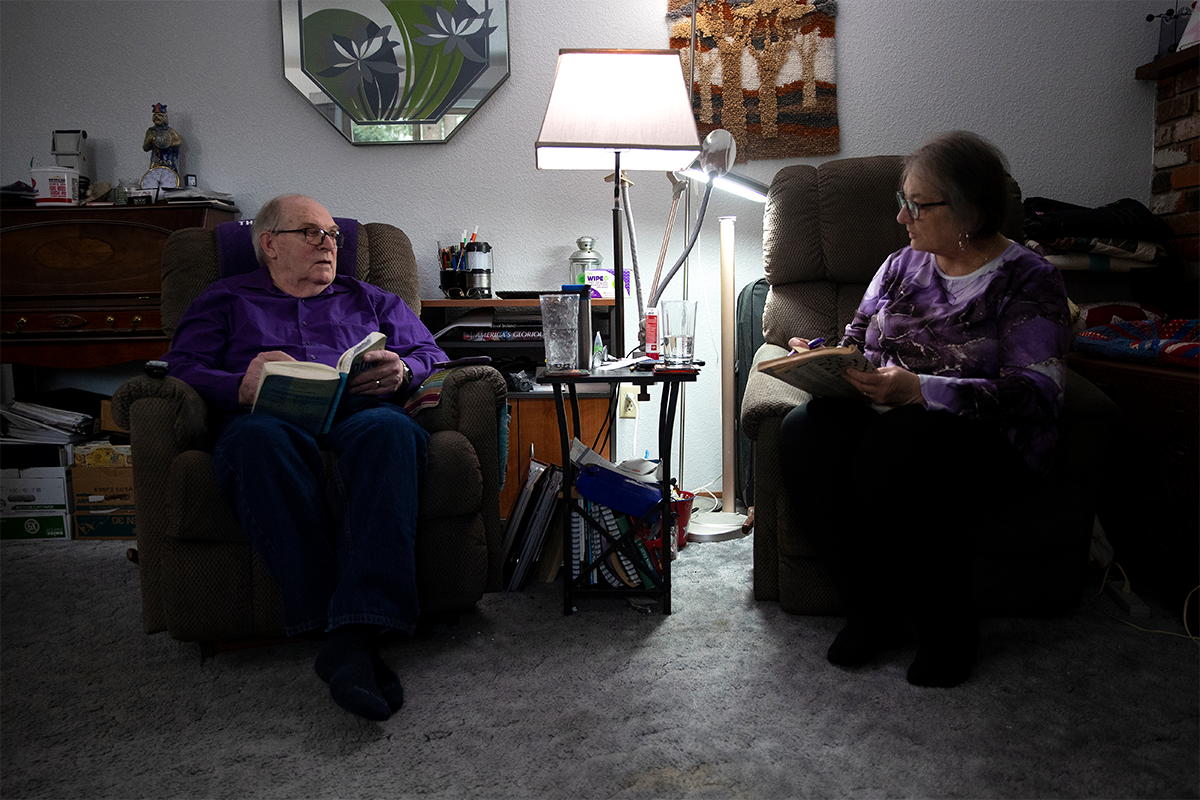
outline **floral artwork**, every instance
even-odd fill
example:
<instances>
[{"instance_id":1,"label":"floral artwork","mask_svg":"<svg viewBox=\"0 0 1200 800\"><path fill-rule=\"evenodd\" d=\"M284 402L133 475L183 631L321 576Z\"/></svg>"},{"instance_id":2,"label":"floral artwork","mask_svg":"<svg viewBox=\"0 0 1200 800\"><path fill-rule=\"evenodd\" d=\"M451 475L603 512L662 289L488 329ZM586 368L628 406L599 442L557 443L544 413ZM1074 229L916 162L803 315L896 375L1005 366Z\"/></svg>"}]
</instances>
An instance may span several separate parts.
<instances>
[{"instance_id":1,"label":"floral artwork","mask_svg":"<svg viewBox=\"0 0 1200 800\"><path fill-rule=\"evenodd\" d=\"M837 85L835 75L835 0L668 0L669 47L680 51L686 75L694 68L693 108L701 136L719 127L730 131L737 144L737 161L834 154L840 150L840 131L837 114ZM697 43L694 55L691 46L691 21L695 3Z\"/></svg>"},{"instance_id":2,"label":"floral artwork","mask_svg":"<svg viewBox=\"0 0 1200 800\"><path fill-rule=\"evenodd\" d=\"M301 69L343 112L358 124L403 123L433 123L456 106L490 65L491 36L497 29L493 15L497 10L498 0L341 0L310 11L317 4L304 2L300 14Z\"/></svg>"}]
</instances>

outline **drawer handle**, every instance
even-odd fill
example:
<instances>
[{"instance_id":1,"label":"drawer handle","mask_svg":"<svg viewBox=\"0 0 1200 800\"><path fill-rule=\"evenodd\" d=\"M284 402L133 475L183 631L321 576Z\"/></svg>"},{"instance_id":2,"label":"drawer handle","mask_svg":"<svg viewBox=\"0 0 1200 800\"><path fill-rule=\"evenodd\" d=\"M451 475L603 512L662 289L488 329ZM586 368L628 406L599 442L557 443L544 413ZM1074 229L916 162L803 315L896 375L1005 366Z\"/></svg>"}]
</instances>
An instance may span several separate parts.
<instances>
[{"instance_id":1,"label":"drawer handle","mask_svg":"<svg viewBox=\"0 0 1200 800\"><path fill-rule=\"evenodd\" d=\"M107 316L105 321L107 325L111 328L116 328L116 322L115 317L111 316Z\"/></svg>"},{"instance_id":2,"label":"drawer handle","mask_svg":"<svg viewBox=\"0 0 1200 800\"><path fill-rule=\"evenodd\" d=\"M18 331L23 330L27 326L28 322L27 318L21 317L16 320L16 327Z\"/></svg>"},{"instance_id":3,"label":"drawer handle","mask_svg":"<svg viewBox=\"0 0 1200 800\"><path fill-rule=\"evenodd\" d=\"M143 321L141 315L135 315L131 321L131 326L133 329L137 329Z\"/></svg>"},{"instance_id":4,"label":"drawer handle","mask_svg":"<svg viewBox=\"0 0 1200 800\"><path fill-rule=\"evenodd\" d=\"M51 326L59 329L78 328L88 325L88 320L78 315L70 314L58 314L48 316L48 321Z\"/></svg>"}]
</instances>

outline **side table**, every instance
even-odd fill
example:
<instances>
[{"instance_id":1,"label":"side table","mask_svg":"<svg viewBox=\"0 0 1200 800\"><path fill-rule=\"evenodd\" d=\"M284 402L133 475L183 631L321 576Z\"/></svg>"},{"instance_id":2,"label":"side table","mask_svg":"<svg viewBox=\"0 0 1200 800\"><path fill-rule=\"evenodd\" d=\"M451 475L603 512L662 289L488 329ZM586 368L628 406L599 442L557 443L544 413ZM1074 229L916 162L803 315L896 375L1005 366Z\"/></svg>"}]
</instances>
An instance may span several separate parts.
<instances>
[{"instance_id":1,"label":"side table","mask_svg":"<svg viewBox=\"0 0 1200 800\"><path fill-rule=\"evenodd\" d=\"M588 595L648 596L660 599L663 615L671 614L670 580L672 524L670 452L675 416L681 384L696 381L699 369L685 370L632 371L615 374L563 374L545 373L539 379L540 383L552 385L558 421L564 473L562 493L563 501L562 528L564 563L564 615L574 613L573 597ZM661 577L656 587L610 588L585 583L593 570L599 570L599 563L628 541L623 539L608 543L601 554L581 566L578 577L572 577L571 511L579 512L587 525L594 525L577 503L574 491L577 470L571 460L564 391L570 401L574 430L581 430L577 387L581 384L607 383L613 400L609 410L609 421L611 425L620 383L627 383L640 387L639 399L649 399L647 386L661 384L659 431L659 451L661 466L659 513L661 521L660 538Z\"/></svg>"}]
</instances>

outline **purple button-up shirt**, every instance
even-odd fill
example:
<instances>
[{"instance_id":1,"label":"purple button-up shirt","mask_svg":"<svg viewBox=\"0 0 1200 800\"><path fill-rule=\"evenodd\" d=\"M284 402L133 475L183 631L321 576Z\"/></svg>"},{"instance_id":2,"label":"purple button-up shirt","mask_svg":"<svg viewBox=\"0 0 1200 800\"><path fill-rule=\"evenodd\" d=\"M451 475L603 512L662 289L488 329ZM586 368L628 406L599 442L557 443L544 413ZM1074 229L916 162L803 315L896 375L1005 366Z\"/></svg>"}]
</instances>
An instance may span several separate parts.
<instances>
[{"instance_id":1,"label":"purple button-up shirt","mask_svg":"<svg viewBox=\"0 0 1200 800\"><path fill-rule=\"evenodd\" d=\"M434 363L447 358L423 323L399 297L370 284L340 275L318 296L296 298L275 287L266 268L262 267L252 272L217 280L192 302L176 328L172 350L163 358L170 364L170 375L192 385L211 407L227 413L238 411L239 386L250 362L261 352L279 350L298 360L335 365L343 352L377 329L387 337L387 349L398 354L412 370L411 390L422 383L432 372Z\"/></svg>"}]
</instances>

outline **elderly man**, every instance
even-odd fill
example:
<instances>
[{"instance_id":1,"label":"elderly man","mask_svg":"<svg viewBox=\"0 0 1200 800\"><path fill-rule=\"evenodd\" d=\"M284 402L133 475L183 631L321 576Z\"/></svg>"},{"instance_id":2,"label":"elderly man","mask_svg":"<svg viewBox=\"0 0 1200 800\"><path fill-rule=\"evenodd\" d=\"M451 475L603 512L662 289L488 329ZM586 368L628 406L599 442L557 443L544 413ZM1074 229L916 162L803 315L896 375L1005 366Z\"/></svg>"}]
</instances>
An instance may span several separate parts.
<instances>
[{"instance_id":1,"label":"elderly man","mask_svg":"<svg viewBox=\"0 0 1200 800\"><path fill-rule=\"evenodd\" d=\"M411 633L417 623L414 553L419 478L425 462L427 435L393 400L401 397L431 374L434 363L445 358L427 329L401 299L374 286L336 274L337 251L342 236L329 212L312 198L290 194L267 202L254 220L253 235L261 269L215 282L191 305L178 326L168 361L173 376L191 384L212 407L226 414L214 451L215 475L249 539L281 587L288 635L327 637L314 666L339 706L370 719L385 720L403 704L401 682L379 655L377 638L385 629ZM276 360L302 360L335 365L340 354L376 329L387 337L386 348L365 354L372 367L350 378L331 430L317 439L296 426L265 414L249 413L264 364ZM322 489L323 449L337 452L337 507L328 508Z\"/></svg>"}]
</instances>

